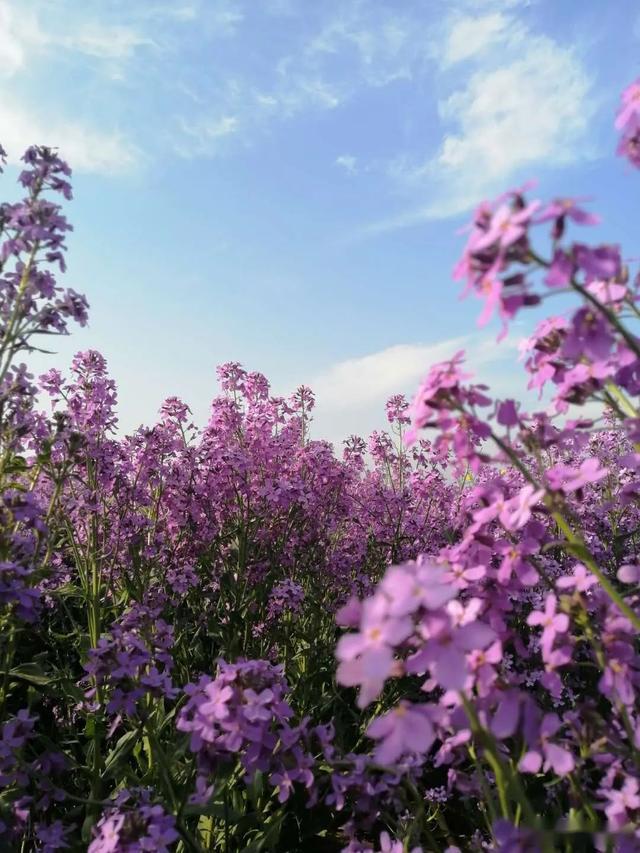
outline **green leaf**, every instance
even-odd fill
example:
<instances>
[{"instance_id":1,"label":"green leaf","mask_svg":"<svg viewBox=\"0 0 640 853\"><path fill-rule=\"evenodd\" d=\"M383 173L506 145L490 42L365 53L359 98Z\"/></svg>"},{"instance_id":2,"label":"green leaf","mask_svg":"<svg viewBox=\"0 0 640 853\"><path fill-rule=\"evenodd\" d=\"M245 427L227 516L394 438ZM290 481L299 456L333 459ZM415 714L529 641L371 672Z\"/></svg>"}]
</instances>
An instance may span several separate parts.
<instances>
[{"instance_id":1,"label":"green leaf","mask_svg":"<svg viewBox=\"0 0 640 853\"><path fill-rule=\"evenodd\" d=\"M23 664L14 668L9 671L10 676L35 684L40 686L53 683L57 678L44 672L38 664L33 662Z\"/></svg>"},{"instance_id":2,"label":"green leaf","mask_svg":"<svg viewBox=\"0 0 640 853\"><path fill-rule=\"evenodd\" d=\"M130 730L120 737L115 746L108 755L105 761L104 773L103 776L108 776L111 770L116 767L120 760L129 754L140 737L138 730Z\"/></svg>"}]
</instances>

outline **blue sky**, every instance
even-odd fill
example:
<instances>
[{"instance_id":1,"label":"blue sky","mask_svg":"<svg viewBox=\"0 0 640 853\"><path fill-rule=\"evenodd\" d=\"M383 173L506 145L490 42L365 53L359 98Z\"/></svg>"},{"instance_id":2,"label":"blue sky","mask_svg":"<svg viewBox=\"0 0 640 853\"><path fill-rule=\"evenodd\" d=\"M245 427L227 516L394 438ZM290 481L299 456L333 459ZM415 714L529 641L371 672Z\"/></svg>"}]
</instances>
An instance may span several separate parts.
<instances>
[{"instance_id":1,"label":"blue sky","mask_svg":"<svg viewBox=\"0 0 640 853\"><path fill-rule=\"evenodd\" d=\"M181 395L202 423L216 389L215 364L234 359L266 374L279 394L304 381L318 392L315 435L335 439L381 425L384 399L396 390L411 392L429 364L466 344L477 373L508 394L518 388L515 346L532 321L524 319L501 349L494 346L496 327L477 334L477 302L460 302L450 271L462 245L457 231L477 202L529 177L539 178L539 195L589 195L605 219L596 236L622 242L628 256L636 251L638 180L614 155L613 117L621 88L639 73L640 10L635 0L530 0L134 0L0 0L0 138L15 161L29 143L56 145L74 168L75 198L67 212L76 229L70 243L68 284L89 295L91 326L58 343L56 362L66 364L77 349L101 349L119 386L123 429L151 421L165 396ZM37 371L53 361L38 357Z\"/></svg>"}]
</instances>

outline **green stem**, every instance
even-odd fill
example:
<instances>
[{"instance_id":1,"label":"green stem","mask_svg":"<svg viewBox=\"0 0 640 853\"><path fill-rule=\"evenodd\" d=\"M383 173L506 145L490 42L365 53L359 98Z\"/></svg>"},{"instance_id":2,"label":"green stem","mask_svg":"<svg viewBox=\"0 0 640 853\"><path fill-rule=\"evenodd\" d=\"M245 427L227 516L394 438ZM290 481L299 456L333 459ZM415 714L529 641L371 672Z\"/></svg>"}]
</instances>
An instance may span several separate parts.
<instances>
[{"instance_id":1,"label":"green stem","mask_svg":"<svg viewBox=\"0 0 640 853\"><path fill-rule=\"evenodd\" d=\"M556 510L551 513L556 523L565 536L571 553L583 562L598 580L600 584L610 598L634 626L640 632L640 617L626 602L597 564L582 537L574 532L569 524L560 511Z\"/></svg>"}]
</instances>

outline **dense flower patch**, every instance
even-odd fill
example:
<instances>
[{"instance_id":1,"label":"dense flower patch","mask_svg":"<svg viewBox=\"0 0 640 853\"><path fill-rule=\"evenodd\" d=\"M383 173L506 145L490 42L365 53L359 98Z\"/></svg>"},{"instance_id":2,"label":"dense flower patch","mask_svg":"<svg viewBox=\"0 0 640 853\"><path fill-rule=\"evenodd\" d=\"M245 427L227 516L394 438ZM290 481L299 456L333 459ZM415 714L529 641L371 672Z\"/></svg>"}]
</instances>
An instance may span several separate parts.
<instances>
[{"instance_id":1,"label":"dense flower patch","mask_svg":"<svg viewBox=\"0 0 640 853\"><path fill-rule=\"evenodd\" d=\"M390 432L346 440L341 459L327 442L310 439L314 394L303 386L287 399L274 396L265 377L231 362L218 369L222 389L203 431L193 427L187 405L168 398L155 425L118 437L115 387L99 352L78 353L67 376L55 368L36 380L20 360L47 335L67 333L69 322L87 322L86 298L58 284L69 226L56 198L71 199L70 171L52 150L35 147L24 155L22 202L0 205L0 847L7 850L174 851L349 851L631 851L640 849L640 653L640 411L639 279L632 279L618 246L590 244L581 234L598 219L576 199L540 201L521 188L477 209L455 274L482 303L481 324L497 312L505 335L515 315L561 291L576 298L572 311L543 320L521 349L529 387L550 393L551 403L530 414L515 400L497 400L466 371L463 352L431 368L411 405L398 395L386 405ZM639 81L626 90L618 119L621 154L638 167Z\"/></svg>"}]
</instances>

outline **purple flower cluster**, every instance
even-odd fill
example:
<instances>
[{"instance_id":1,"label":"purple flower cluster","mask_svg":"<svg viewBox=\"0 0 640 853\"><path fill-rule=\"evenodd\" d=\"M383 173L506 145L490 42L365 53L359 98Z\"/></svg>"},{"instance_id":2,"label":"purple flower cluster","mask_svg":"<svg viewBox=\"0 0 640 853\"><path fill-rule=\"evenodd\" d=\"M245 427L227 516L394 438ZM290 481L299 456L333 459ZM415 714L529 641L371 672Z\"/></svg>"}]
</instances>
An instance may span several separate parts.
<instances>
[{"instance_id":1,"label":"purple flower cluster","mask_svg":"<svg viewBox=\"0 0 640 853\"><path fill-rule=\"evenodd\" d=\"M174 641L173 628L159 617L160 608L134 604L119 622L112 625L109 636L100 638L97 647L89 650L88 661L83 667L93 683L84 696L94 702L102 702L106 693L106 710L110 714L134 717L143 713L142 700L146 698L175 698L178 691L173 687L170 674L173 666L173 661L170 650Z\"/></svg>"},{"instance_id":2,"label":"purple flower cluster","mask_svg":"<svg viewBox=\"0 0 640 853\"><path fill-rule=\"evenodd\" d=\"M88 853L142 853L149 850L155 853L170 853L179 837L173 816L167 814L161 805L153 804L150 792L145 790L131 791L123 789L109 805L96 825L93 832L94 837L88 847Z\"/></svg>"},{"instance_id":3,"label":"purple flower cluster","mask_svg":"<svg viewBox=\"0 0 640 853\"><path fill-rule=\"evenodd\" d=\"M297 614L301 611L304 598L304 591L300 585L290 579L286 579L275 584L271 591L269 598L267 616L268 620L275 620L283 614L287 613L293 615Z\"/></svg>"},{"instance_id":4,"label":"purple flower cluster","mask_svg":"<svg viewBox=\"0 0 640 853\"><path fill-rule=\"evenodd\" d=\"M288 691L282 668L264 661L254 660L230 664L220 660L216 677L202 676L198 682L184 687L189 700L180 711L176 725L178 730L189 734L191 751L197 754L199 775L205 779L215 777L216 767L230 759L239 758L248 781L259 771L268 775L270 782L277 791L280 803L287 800L296 781L308 788L313 784L313 761L304 749L304 741L307 737L306 725L294 727L289 724L294 713L285 698Z\"/></svg>"}]
</instances>

